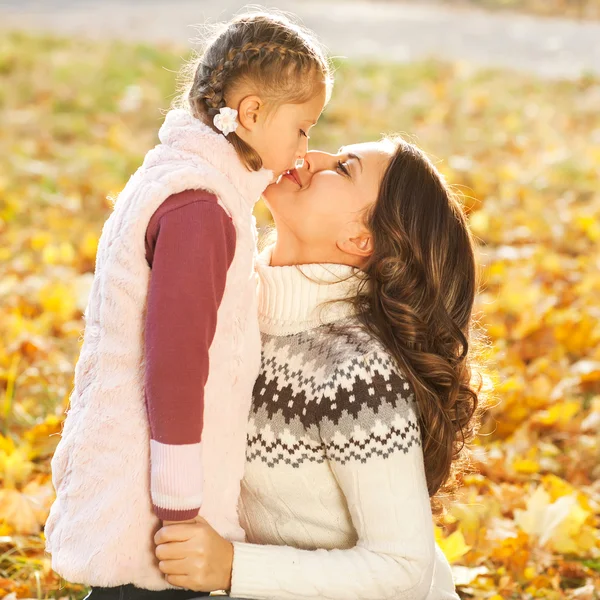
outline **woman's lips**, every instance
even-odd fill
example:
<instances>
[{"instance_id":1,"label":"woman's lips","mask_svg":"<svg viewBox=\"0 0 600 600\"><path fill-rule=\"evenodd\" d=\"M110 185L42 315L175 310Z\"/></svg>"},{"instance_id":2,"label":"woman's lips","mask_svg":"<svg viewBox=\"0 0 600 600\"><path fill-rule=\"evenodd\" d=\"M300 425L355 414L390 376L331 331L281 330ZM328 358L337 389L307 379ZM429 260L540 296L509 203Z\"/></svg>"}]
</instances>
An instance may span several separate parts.
<instances>
[{"instance_id":1,"label":"woman's lips","mask_svg":"<svg viewBox=\"0 0 600 600\"><path fill-rule=\"evenodd\" d=\"M285 173L283 176L291 180L297 184L300 188L302 188L302 184L297 171L296 168Z\"/></svg>"}]
</instances>

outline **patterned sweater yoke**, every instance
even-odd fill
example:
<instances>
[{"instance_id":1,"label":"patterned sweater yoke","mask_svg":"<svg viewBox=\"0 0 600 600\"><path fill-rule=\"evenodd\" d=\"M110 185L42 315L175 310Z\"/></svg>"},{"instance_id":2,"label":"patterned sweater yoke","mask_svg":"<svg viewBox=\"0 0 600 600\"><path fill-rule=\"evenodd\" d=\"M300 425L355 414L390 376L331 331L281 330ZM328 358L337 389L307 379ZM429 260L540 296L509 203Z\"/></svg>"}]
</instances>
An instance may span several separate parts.
<instances>
[{"instance_id":1,"label":"patterned sweater yoke","mask_svg":"<svg viewBox=\"0 0 600 600\"><path fill-rule=\"evenodd\" d=\"M270 254L268 249L259 260L259 313L263 343L261 368L254 390L249 426L246 472L242 484L240 518L247 535L247 543L235 542L232 595L250 599L295 600L315 598L322 600L417 600L457 600L449 564L434 541L433 524L425 474L417 409L412 388L383 344L362 328L348 299L355 291L362 273L344 265L269 266Z\"/></svg>"}]
</instances>

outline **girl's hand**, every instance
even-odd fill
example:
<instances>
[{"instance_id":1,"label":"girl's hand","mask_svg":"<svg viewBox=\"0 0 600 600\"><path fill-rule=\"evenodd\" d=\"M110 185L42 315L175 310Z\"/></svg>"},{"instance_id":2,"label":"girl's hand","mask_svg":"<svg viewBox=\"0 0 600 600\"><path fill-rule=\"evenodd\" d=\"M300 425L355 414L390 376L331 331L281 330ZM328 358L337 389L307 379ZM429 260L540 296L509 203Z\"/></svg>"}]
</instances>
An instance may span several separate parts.
<instances>
[{"instance_id":1,"label":"girl's hand","mask_svg":"<svg viewBox=\"0 0 600 600\"><path fill-rule=\"evenodd\" d=\"M196 591L207 592L219 590L229 590L231 586L233 555L233 544L219 535L202 517L197 516L194 523L169 525L161 528L153 538L157 546L155 552L159 562L159 568L165 575L166 581L172 585Z\"/></svg>"}]
</instances>

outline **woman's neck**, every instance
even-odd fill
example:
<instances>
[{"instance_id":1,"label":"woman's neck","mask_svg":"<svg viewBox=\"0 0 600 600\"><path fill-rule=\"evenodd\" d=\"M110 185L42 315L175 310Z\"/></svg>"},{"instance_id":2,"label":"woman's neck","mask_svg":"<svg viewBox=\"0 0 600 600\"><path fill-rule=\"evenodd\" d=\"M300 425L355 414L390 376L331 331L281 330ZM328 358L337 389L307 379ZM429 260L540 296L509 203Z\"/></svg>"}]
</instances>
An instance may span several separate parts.
<instances>
[{"instance_id":1,"label":"woman's neck","mask_svg":"<svg viewBox=\"0 0 600 600\"><path fill-rule=\"evenodd\" d=\"M359 261L359 257L355 257L338 249L336 245L331 248L325 248L318 246L312 246L295 239L278 234L277 239L272 247L270 266L276 267L311 264L336 264L359 268L363 265Z\"/></svg>"},{"instance_id":2,"label":"woman's neck","mask_svg":"<svg viewBox=\"0 0 600 600\"><path fill-rule=\"evenodd\" d=\"M362 280L361 272L349 265L319 263L277 266L272 259L273 247L269 247L261 254L257 267L260 282L259 287L259 317L262 332L277 336L294 334L314 328L323 324L349 317L355 313L352 301Z\"/></svg>"}]
</instances>

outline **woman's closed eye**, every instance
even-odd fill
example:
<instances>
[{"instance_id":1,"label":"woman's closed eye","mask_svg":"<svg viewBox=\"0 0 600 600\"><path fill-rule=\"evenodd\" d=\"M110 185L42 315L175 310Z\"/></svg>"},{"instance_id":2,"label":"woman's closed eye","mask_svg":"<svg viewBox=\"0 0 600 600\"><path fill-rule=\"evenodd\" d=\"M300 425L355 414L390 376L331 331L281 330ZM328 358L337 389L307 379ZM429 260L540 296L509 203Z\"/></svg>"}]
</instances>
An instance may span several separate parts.
<instances>
[{"instance_id":1,"label":"woman's closed eye","mask_svg":"<svg viewBox=\"0 0 600 600\"><path fill-rule=\"evenodd\" d=\"M345 176L350 177L351 177L351 174L346 162L342 162L341 160L338 160L337 165L337 169L341 171Z\"/></svg>"},{"instance_id":2,"label":"woman's closed eye","mask_svg":"<svg viewBox=\"0 0 600 600\"><path fill-rule=\"evenodd\" d=\"M299 131L301 136L303 136L309 139L310 139L308 135L304 130L300 129Z\"/></svg>"}]
</instances>

